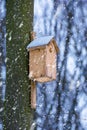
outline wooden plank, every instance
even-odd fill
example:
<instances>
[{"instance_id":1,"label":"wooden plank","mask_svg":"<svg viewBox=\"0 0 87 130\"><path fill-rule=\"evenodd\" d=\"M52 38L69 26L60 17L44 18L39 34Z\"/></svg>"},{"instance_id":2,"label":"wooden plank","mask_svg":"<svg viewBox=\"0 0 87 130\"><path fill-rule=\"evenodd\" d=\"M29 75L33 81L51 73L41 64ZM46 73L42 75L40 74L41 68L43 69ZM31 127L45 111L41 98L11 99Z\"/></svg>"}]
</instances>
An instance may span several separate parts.
<instances>
[{"instance_id":1,"label":"wooden plank","mask_svg":"<svg viewBox=\"0 0 87 130\"><path fill-rule=\"evenodd\" d=\"M36 86L35 81L32 81L31 79L31 108L34 109L36 108ZM30 60L29 58L30 66L29 64L30 71L30 73L32 68L33 70L32 65L32 57L33 59L32 55L33 57L32 52L28 53L30 54L30 58L29 56ZM36 33L35 32L31 32L31 40L34 40L36 37ZM33 65L33 67L34 67L34 66Z\"/></svg>"},{"instance_id":2,"label":"wooden plank","mask_svg":"<svg viewBox=\"0 0 87 130\"><path fill-rule=\"evenodd\" d=\"M45 71L45 54L44 49L37 49L34 51L30 51L30 64L29 68L30 72L29 76L31 79L38 78L44 76L46 72Z\"/></svg>"},{"instance_id":3,"label":"wooden plank","mask_svg":"<svg viewBox=\"0 0 87 130\"><path fill-rule=\"evenodd\" d=\"M50 77L52 79L56 79L56 50L54 46L53 42L49 42L51 43L47 45L46 49L47 53L46 58L46 76Z\"/></svg>"},{"instance_id":4,"label":"wooden plank","mask_svg":"<svg viewBox=\"0 0 87 130\"><path fill-rule=\"evenodd\" d=\"M31 108L34 109L36 108L36 85L35 81L31 81Z\"/></svg>"},{"instance_id":5,"label":"wooden plank","mask_svg":"<svg viewBox=\"0 0 87 130\"><path fill-rule=\"evenodd\" d=\"M52 81L53 79L49 77L44 76L44 77L37 78L34 80L42 83Z\"/></svg>"},{"instance_id":6,"label":"wooden plank","mask_svg":"<svg viewBox=\"0 0 87 130\"><path fill-rule=\"evenodd\" d=\"M49 42L53 43L57 54L58 52L59 54L59 47L58 47L56 42L54 38Z\"/></svg>"}]
</instances>

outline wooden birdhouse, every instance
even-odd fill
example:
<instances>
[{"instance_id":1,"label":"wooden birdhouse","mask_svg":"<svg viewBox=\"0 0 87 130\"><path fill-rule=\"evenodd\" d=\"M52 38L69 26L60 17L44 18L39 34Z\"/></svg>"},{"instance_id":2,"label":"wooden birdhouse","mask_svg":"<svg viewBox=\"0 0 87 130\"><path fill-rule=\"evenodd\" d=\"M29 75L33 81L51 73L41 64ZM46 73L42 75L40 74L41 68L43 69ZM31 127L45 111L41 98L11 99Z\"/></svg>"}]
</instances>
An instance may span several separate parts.
<instances>
[{"instance_id":1,"label":"wooden birdhouse","mask_svg":"<svg viewBox=\"0 0 87 130\"><path fill-rule=\"evenodd\" d=\"M40 82L47 82L53 80L57 79L56 78L56 58L57 60L56 56L59 51L59 49L55 40L53 37L54 36L45 36L43 37L37 38L32 41L27 47L27 49L29 52L29 78L32 80Z\"/></svg>"}]
</instances>

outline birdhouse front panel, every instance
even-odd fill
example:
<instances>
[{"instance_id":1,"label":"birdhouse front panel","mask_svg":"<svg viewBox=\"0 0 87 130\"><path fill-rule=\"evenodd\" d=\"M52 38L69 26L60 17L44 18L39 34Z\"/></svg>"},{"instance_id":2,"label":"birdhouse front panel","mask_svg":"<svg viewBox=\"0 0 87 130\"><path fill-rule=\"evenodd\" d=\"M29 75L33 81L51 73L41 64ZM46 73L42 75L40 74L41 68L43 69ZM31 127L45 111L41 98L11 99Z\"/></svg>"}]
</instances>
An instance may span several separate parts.
<instances>
[{"instance_id":1,"label":"birdhouse front panel","mask_svg":"<svg viewBox=\"0 0 87 130\"><path fill-rule=\"evenodd\" d=\"M34 79L41 77L43 77L45 74L45 49L43 48L37 48L39 49L30 50L30 57L29 61L30 65L29 63L29 69L30 73L29 74L29 78Z\"/></svg>"},{"instance_id":2,"label":"birdhouse front panel","mask_svg":"<svg viewBox=\"0 0 87 130\"><path fill-rule=\"evenodd\" d=\"M53 42L51 42L47 45L46 50L47 54L46 55L46 75L53 80L54 79L56 79L56 50L54 46Z\"/></svg>"}]
</instances>

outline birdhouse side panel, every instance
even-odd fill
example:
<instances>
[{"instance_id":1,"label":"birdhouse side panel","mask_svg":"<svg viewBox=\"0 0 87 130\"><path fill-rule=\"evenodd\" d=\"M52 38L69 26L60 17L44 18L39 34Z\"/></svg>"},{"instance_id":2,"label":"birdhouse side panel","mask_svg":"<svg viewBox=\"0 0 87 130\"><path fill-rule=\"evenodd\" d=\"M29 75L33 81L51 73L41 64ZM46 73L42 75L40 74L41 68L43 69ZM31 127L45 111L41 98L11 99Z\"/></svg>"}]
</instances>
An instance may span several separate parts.
<instances>
[{"instance_id":1,"label":"birdhouse side panel","mask_svg":"<svg viewBox=\"0 0 87 130\"><path fill-rule=\"evenodd\" d=\"M47 76L53 79L56 79L56 50L53 43L51 41L50 44L47 45L46 49L47 53L46 58L46 72Z\"/></svg>"},{"instance_id":2,"label":"birdhouse side panel","mask_svg":"<svg viewBox=\"0 0 87 130\"><path fill-rule=\"evenodd\" d=\"M30 53L29 68L29 72L30 70L29 77L31 79L33 79L41 77L45 75L45 56L44 49L34 49L36 50L31 50Z\"/></svg>"}]
</instances>

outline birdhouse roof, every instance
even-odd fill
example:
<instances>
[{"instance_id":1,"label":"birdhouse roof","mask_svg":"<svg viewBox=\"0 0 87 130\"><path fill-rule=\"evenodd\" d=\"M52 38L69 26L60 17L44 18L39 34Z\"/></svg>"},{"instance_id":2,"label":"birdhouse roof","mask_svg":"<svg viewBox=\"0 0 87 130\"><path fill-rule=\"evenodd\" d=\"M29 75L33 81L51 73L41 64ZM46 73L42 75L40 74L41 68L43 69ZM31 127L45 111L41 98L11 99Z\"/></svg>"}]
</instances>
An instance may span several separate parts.
<instances>
[{"instance_id":1,"label":"birdhouse roof","mask_svg":"<svg viewBox=\"0 0 87 130\"><path fill-rule=\"evenodd\" d=\"M47 45L54 37L52 36L42 36L44 37L40 37L35 39L31 42L29 44L27 47L27 49L29 49L33 48ZM56 45L54 45L58 53L59 49L54 39L54 44Z\"/></svg>"}]
</instances>

